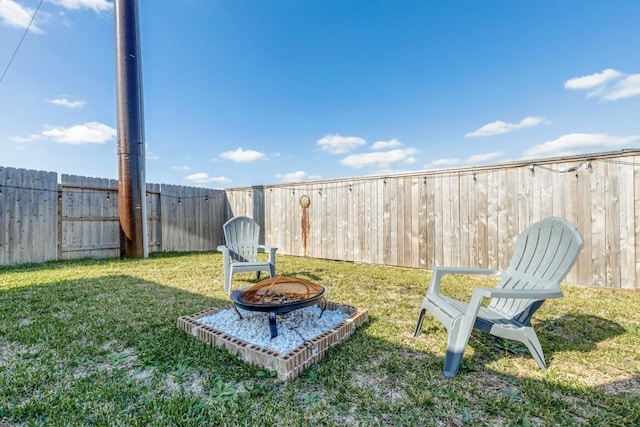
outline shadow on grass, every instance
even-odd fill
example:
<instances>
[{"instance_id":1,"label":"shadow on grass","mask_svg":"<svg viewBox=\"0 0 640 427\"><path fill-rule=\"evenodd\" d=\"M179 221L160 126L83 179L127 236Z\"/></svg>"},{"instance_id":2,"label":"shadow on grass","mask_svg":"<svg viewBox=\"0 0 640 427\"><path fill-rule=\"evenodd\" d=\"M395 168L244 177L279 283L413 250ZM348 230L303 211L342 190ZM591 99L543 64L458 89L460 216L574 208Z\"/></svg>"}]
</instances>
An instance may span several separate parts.
<instances>
[{"instance_id":1,"label":"shadow on grass","mask_svg":"<svg viewBox=\"0 0 640 427\"><path fill-rule=\"evenodd\" d=\"M555 353L569 351L589 352L597 348L598 343L602 342L623 334L626 332L625 328L620 324L598 316L590 315L577 312L570 312L557 319L547 319L537 322L534 326L539 336L544 350L546 341L554 343L545 352L548 361L553 359Z\"/></svg>"},{"instance_id":2,"label":"shadow on grass","mask_svg":"<svg viewBox=\"0 0 640 427\"><path fill-rule=\"evenodd\" d=\"M112 258L94 258L88 257L69 260L54 260L38 263L26 263L14 265L0 265L0 277L4 274L39 272L50 270L59 270L63 268L74 268L89 267L115 263L124 263L129 262L134 263L138 262L151 261L157 259L169 259L193 256L206 257L215 254L220 254L216 251L194 252L163 251L163 252L151 252L148 259L124 259L116 257Z\"/></svg>"},{"instance_id":3,"label":"shadow on grass","mask_svg":"<svg viewBox=\"0 0 640 427\"><path fill-rule=\"evenodd\" d=\"M534 323L534 327L541 343L547 365L549 367L557 353L576 352L588 353L597 349L598 343L620 336L626 332L623 326L615 322L596 316L573 312L556 319L546 319ZM474 329L468 345L475 349L474 357L464 356L462 368L468 367L474 364L485 364L494 362L510 355L514 357L532 357L525 345L513 340L503 339Z\"/></svg>"},{"instance_id":4,"label":"shadow on grass","mask_svg":"<svg viewBox=\"0 0 640 427\"><path fill-rule=\"evenodd\" d=\"M105 275L84 279L62 280L23 287L0 290L0 338L23 346L50 349L62 359L74 359L83 354L91 361L92 356L100 356L105 348L114 345L134 350L143 361L142 365L150 364L158 367L164 362L166 369L183 362L184 351L193 348L192 341L176 328L176 322L178 317L214 307L229 305L229 301L159 284L128 275Z\"/></svg>"}]
</instances>

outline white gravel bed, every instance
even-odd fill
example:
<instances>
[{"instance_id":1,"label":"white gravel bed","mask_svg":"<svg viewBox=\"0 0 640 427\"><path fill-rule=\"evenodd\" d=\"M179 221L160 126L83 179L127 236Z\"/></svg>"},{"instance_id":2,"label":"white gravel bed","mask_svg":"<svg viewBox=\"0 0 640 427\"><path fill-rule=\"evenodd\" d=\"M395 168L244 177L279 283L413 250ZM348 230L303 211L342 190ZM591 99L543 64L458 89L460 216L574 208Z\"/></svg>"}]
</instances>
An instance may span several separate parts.
<instances>
[{"instance_id":1,"label":"white gravel bed","mask_svg":"<svg viewBox=\"0 0 640 427\"><path fill-rule=\"evenodd\" d=\"M247 311L239 309L243 319L240 318L233 308L222 310L212 315L200 318L199 322L212 327L231 336L272 351L285 354L307 341L331 329L350 316L339 310L325 310L320 317L322 310L317 306L310 306L277 316L276 322L278 334L275 338L271 339L268 317L268 313Z\"/></svg>"}]
</instances>

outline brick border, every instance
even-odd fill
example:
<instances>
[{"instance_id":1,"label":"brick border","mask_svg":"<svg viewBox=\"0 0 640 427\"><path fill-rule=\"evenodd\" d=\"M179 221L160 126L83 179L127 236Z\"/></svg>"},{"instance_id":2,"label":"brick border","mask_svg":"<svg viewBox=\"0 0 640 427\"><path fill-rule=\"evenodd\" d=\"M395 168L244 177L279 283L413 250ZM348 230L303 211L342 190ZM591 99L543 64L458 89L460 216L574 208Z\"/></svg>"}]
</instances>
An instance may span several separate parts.
<instances>
[{"instance_id":1,"label":"brick border","mask_svg":"<svg viewBox=\"0 0 640 427\"><path fill-rule=\"evenodd\" d=\"M321 361L328 349L344 341L352 335L356 328L368 320L367 310L329 301L325 301L326 310L339 310L349 315L349 317L331 329L309 340L285 354L263 348L227 334L212 327L199 322L199 319L233 307L232 305L207 310L188 316L183 316L177 319L177 327L196 338L215 347L224 348L247 363L265 368L276 372L280 381L292 380L310 366Z\"/></svg>"}]
</instances>

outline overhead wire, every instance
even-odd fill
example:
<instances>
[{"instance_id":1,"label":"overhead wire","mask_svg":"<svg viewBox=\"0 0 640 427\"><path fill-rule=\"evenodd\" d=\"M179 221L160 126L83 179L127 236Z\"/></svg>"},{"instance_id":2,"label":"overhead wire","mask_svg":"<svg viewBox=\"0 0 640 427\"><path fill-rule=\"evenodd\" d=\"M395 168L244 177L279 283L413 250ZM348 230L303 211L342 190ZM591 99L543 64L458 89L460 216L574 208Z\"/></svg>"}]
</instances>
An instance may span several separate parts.
<instances>
[{"instance_id":1,"label":"overhead wire","mask_svg":"<svg viewBox=\"0 0 640 427\"><path fill-rule=\"evenodd\" d=\"M2 82L13 62L31 26L44 0L40 0L22 36L8 63L0 77L0 83Z\"/></svg>"},{"instance_id":2,"label":"overhead wire","mask_svg":"<svg viewBox=\"0 0 640 427\"><path fill-rule=\"evenodd\" d=\"M562 174L574 172L580 169L585 163L585 161L583 161L571 167L564 169L557 169L553 168L543 165L539 164L535 164L535 163L530 165L530 168L534 167L546 170L551 172L554 173Z\"/></svg>"}]
</instances>

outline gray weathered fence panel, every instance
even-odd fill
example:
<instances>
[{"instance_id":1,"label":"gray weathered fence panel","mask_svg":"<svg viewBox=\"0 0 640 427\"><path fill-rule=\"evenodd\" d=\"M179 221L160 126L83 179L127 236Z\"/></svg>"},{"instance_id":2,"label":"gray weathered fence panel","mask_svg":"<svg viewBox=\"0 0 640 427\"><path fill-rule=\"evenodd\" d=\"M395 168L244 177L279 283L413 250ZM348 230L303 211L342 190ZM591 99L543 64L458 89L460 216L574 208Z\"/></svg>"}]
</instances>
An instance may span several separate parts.
<instances>
[{"instance_id":1,"label":"gray weathered fence panel","mask_svg":"<svg viewBox=\"0 0 640 427\"><path fill-rule=\"evenodd\" d=\"M148 247L149 252L157 252L162 250L162 239L161 206L161 188L160 184L146 184L147 223Z\"/></svg>"},{"instance_id":2,"label":"gray weathered fence panel","mask_svg":"<svg viewBox=\"0 0 640 427\"><path fill-rule=\"evenodd\" d=\"M60 190L61 194L60 215L61 239L59 259L75 259L88 257L99 258L116 257L120 255L120 242L118 210L118 184L116 180L69 175L63 174L61 178Z\"/></svg>"},{"instance_id":3,"label":"gray weathered fence panel","mask_svg":"<svg viewBox=\"0 0 640 427\"><path fill-rule=\"evenodd\" d=\"M160 189L160 211L162 251L204 251L215 250L219 244L224 243L222 228L225 218L226 197L224 191L218 190L161 184Z\"/></svg>"},{"instance_id":4,"label":"gray weathered fence panel","mask_svg":"<svg viewBox=\"0 0 640 427\"><path fill-rule=\"evenodd\" d=\"M33 262L41 262L56 259L58 242L57 221L57 208L58 198L57 173L31 170L0 167L0 264L15 264Z\"/></svg>"}]
</instances>

